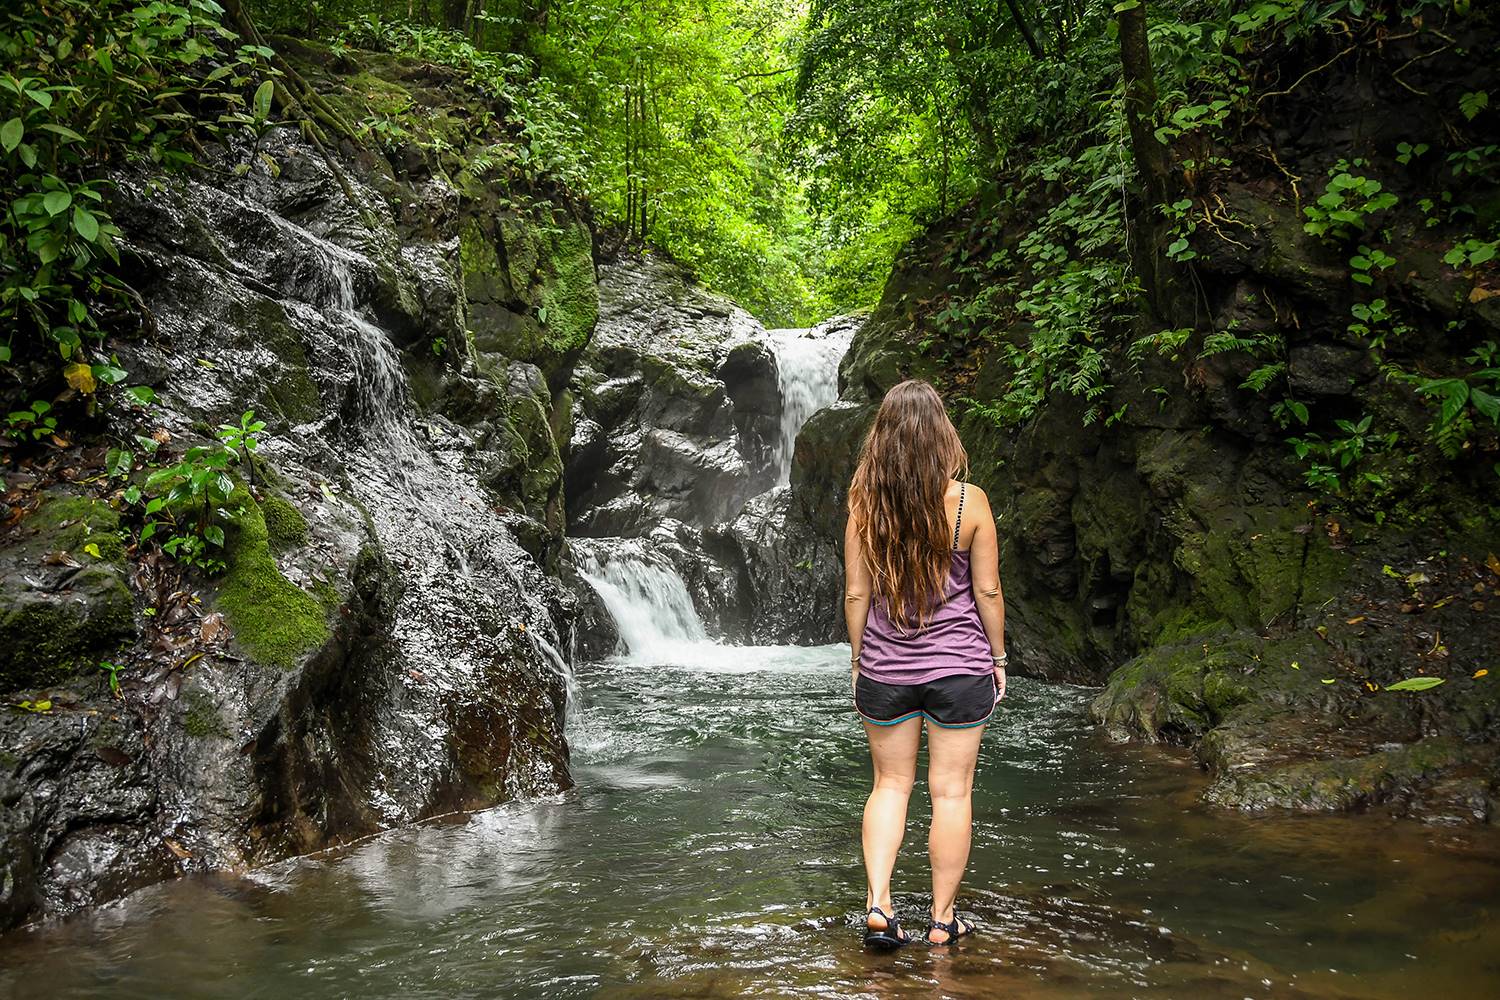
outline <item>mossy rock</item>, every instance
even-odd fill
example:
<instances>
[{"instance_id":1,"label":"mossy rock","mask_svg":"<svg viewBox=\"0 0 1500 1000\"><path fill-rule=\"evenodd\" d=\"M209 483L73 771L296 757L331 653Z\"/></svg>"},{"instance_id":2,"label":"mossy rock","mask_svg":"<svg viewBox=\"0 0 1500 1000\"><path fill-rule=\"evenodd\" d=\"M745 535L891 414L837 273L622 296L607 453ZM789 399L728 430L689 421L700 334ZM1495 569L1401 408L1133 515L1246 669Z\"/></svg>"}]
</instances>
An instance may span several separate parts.
<instances>
[{"instance_id":1,"label":"mossy rock","mask_svg":"<svg viewBox=\"0 0 1500 1000\"><path fill-rule=\"evenodd\" d=\"M91 670L134 636L133 598L126 580L119 516L105 501L55 490L17 526L18 536L0 553L0 690L14 691L58 684L80 670Z\"/></svg>"},{"instance_id":2,"label":"mossy rock","mask_svg":"<svg viewBox=\"0 0 1500 1000\"><path fill-rule=\"evenodd\" d=\"M562 357L573 357L587 345L598 319L598 295L592 253L592 238L586 226L574 219L550 237L550 276L542 282L539 292L539 309L545 309L546 345L548 351Z\"/></svg>"},{"instance_id":3,"label":"mossy rock","mask_svg":"<svg viewBox=\"0 0 1500 1000\"><path fill-rule=\"evenodd\" d=\"M184 709L182 717L183 729L188 735L198 739L221 738L228 738L231 734L219 708L210 695L200 690L194 690L187 693L182 700Z\"/></svg>"},{"instance_id":4,"label":"mossy rock","mask_svg":"<svg viewBox=\"0 0 1500 1000\"><path fill-rule=\"evenodd\" d=\"M1248 768L1222 774L1205 794L1205 800L1216 805L1245 810L1290 809L1302 811L1346 811L1365 808L1412 795L1416 790L1461 767L1479 767L1493 773L1494 757L1489 748L1469 749L1456 740L1434 737L1404 746L1348 758L1309 760L1267 769Z\"/></svg>"},{"instance_id":5,"label":"mossy rock","mask_svg":"<svg viewBox=\"0 0 1500 1000\"><path fill-rule=\"evenodd\" d=\"M262 415L277 414L290 426L317 418L321 410L319 390L312 376L306 347L280 303L269 298L257 296L251 300L232 306L228 317L230 329L254 331L254 341L241 345L267 350L275 357L276 363L255 373L264 387L255 407ZM201 433L211 437L213 432L206 423ZM238 412L228 418L238 420Z\"/></svg>"},{"instance_id":6,"label":"mossy rock","mask_svg":"<svg viewBox=\"0 0 1500 1000\"><path fill-rule=\"evenodd\" d=\"M1328 696L1318 682L1321 651L1316 636L1294 635L1284 639L1266 639L1251 631L1232 632L1223 628L1148 650L1114 671L1091 706L1091 713L1114 739L1142 738L1148 741L1192 742L1227 720L1238 717L1240 708L1264 702L1285 706L1313 704Z\"/></svg>"},{"instance_id":7,"label":"mossy rock","mask_svg":"<svg viewBox=\"0 0 1500 1000\"><path fill-rule=\"evenodd\" d=\"M537 365L554 385L591 339L598 317L598 299L589 229L581 221L567 215L551 226L513 214L491 222L470 218L460 231L460 254L474 350Z\"/></svg>"},{"instance_id":8,"label":"mossy rock","mask_svg":"<svg viewBox=\"0 0 1500 1000\"><path fill-rule=\"evenodd\" d=\"M303 656L325 643L330 635L325 606L286 578L278 568L272 553L271 537L262 508L243 486L231 498L229 507L239 506L244 511L227 530L225 552L226 570L218 585L217 606L224 612L238 642L253 659L285 669L294 668Z\"/></svg>"},{"instance_id":9,"label":"mossy rock","mask_svg":"<svg viewBox=\"0 0 1500 1000\"><path fill-rule=\"evenodd\" d=\"M261 512L266 524L268 540L272 550L279 553L305 545L309 537L309 528L306 520L299 510L287 500L277 494L270 494L260 501Z\"/></svg>"}]
</instances>

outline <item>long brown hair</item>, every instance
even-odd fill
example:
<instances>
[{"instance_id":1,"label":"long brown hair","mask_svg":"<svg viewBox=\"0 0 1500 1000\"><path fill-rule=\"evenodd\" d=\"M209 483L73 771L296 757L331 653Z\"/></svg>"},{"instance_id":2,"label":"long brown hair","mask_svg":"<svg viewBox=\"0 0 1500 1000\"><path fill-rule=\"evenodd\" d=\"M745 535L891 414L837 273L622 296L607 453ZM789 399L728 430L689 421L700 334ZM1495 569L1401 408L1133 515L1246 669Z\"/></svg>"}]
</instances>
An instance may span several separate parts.
<instances>
[{"instance_id":1,"label":"long brown hair","mask_svg":"<svg viewBox=\"0 0 1500 1000\"><path fill-rule=\"evenodd\" d=\"M941 598L951 565L952 534L947 520L944 499L951 478L967 478L968 456L936 390L924 380L905 380L887 391L866 437L849 492L849 514L855 521L865 560L874 578L874 592L893 622L924 625Z\"/></svg>"}]
</instances>

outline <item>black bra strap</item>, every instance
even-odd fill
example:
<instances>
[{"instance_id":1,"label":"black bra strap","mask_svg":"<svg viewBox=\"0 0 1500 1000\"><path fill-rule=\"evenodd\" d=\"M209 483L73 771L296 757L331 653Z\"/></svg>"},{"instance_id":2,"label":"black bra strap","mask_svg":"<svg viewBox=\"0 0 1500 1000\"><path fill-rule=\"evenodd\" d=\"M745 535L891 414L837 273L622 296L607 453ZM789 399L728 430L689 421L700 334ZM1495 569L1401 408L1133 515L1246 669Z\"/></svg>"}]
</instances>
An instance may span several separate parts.
<instances>
[{"instance_id":1,"label":"black bra strap","mask_svg":"<svg viewBox=\"0 0 1500 1000\"><path fill-rule=\"evenodd\" d=\"M966 484L961 482L960 485L960 494L955 521L953 540L953 548L957 549L959 545L961 522L964 500L965 496Z\"/></svg>"}]
</instances>

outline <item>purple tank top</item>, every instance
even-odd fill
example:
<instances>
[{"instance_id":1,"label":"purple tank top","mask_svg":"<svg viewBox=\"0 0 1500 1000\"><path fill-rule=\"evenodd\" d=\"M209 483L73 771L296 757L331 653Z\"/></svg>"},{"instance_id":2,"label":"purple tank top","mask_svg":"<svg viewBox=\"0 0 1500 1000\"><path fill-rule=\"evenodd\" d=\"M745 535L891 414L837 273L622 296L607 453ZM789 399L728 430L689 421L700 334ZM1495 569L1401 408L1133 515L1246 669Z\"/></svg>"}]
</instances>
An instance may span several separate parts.
<instances>
[{"instance_id":1,"label":"purple tank top","mask_svg":"<svg viewBox=\"0 0 1500 1000\"><path fill-rule=\"evenodd\" d=\"M925 625L902 627L891 621L879 599L873 600L863 635L860 656L860 674L880 683L915 685L952 675L985 675L994 671L992 652L974 601L969 551L953 549L952 563L941 602L935 607ZM962 513L962 491L954 535L956 546Z\"/></svg>"}]
</instances>

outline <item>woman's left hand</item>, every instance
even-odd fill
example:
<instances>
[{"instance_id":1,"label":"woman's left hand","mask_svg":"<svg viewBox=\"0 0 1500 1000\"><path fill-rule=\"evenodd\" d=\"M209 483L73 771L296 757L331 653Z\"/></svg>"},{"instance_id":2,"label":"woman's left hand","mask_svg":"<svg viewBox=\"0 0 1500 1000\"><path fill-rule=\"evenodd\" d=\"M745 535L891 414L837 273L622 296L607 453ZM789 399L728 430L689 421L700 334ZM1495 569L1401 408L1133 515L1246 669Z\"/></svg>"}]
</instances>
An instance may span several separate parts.
<instances>
[{"instance_id":1,"label":"woman's left hand","mask_svg":"<svg viewBox=\"0 0 1500 1000\"><path fill-rule=\"evenodd\" d=\"M994 670L994 675L997 692L996 701L1003 700L1006 692L1006 671L1004 667L996 667Z\"/></svg>"}]
</instances>

